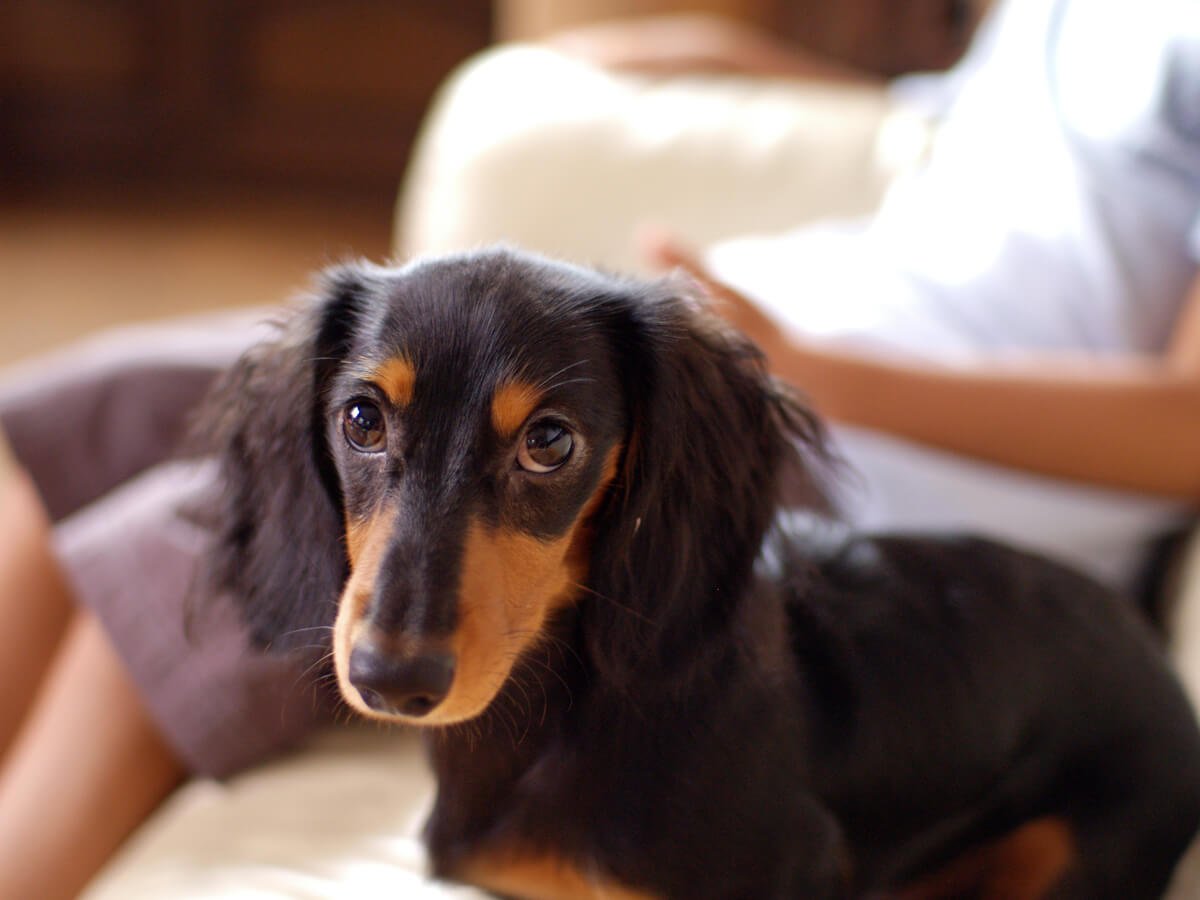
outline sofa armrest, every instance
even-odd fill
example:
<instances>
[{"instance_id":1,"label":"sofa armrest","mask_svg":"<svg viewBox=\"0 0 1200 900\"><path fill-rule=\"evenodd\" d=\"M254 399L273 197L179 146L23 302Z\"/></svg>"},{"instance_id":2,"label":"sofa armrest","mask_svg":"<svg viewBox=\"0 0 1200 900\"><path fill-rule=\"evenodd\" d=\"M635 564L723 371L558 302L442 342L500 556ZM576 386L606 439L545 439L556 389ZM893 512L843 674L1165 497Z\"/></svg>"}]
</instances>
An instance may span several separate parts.
<instances>
[{"instance_id":1,"label":"sofa armrest","mask_svg":"<svg viewBox=\"0 0 1200 900\"><path fill-rule=\"evenodd\" d=\"M400 257L455 251L501 240L566 259L628 272L643 269L632 238L638 225L653 223L698 246L747 233L774 233L820 218L857 216L874 210L894 177L924 154L929 126L913 114L897 108L884 88L712 76L657 79L613 74L538 46L501 47L474 58L451 78L437 98L417 142L398 207L395 250Z\"/></svg>"}]
</instances>

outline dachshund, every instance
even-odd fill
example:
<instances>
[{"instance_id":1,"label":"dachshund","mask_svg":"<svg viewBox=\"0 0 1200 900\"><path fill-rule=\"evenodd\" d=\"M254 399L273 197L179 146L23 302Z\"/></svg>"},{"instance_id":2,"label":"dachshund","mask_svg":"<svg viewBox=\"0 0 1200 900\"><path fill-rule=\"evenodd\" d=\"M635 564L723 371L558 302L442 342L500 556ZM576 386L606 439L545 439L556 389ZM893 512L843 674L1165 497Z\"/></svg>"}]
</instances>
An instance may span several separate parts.
<instances>
[{"instance_id":1,"label":"dachshund","mask_svg":"<svg viewBox=\"0 0 1200 900\"><path fill-rule=\"evenodd\" d=\"M364 716L423 728L438 794L424 833L434 875L512 898L610 898L1158 898L1200 822L1200 738L1191 709L1138 612L1083 576L1035 556L971 536L857 536L837 530L825 487L838 466L817 416L767 374L760 352L711 313L694 284L633 281L499 247L383 268L360 262L328 270L315 297L225 376L206 420L223 478L209 568L215 585L234 596L257 640L275 644L299 630L331 625L332 665L343 701Z\"/></svg>"}]
</instances>

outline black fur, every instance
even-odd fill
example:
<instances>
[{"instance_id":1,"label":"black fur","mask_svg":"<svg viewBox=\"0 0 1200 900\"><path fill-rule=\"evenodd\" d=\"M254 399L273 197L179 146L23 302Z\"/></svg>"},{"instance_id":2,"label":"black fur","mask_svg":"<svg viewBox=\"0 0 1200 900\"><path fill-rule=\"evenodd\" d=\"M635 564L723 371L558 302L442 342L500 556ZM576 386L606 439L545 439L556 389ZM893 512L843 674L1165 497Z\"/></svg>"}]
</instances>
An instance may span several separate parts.
<instances>
[{"instance_id":1,"label":"black fur","mask_svg":"<svg viewBox=\"0 0 1200 900\"><path fill-rule=\"evenodd\" d=\"M761 500L776 495L783 470L803 480L827 461L820 424L788 393L765 378L761 356L750 343L697 313L694 300L674 295L669 284L632 296L618 296L606 318L617 359L630 426L621 494L598 523L589 587L600 594L621 600L619 604L591 604L584 632L593 661L609 683L667 687L678 681L684 687L727 645L732 616L747 587L755 557L744 549L758 545L774 514L774 506ZM799 446L809 450L811 466L790 466ZM817 484L804 485L815 506L826 503Z\"/></svg>"},{"instance_id":2,"label":"black fur","mask_svg":"<svg viewBox=\"0 0 1200 900\"><path fill-rule=\"evenodd\" d=\"M283 647L312 640L303 629L331 623L336 612L336 600L347 573L342 534L340 487L330 460L322 424L325 387L346 352L359 315L365 284L353 269L334 269L324 276L321 293L280 328L278 339L253 348L219 381L198 419L196 442L216 452L224 488L216 509L200 512L217 530L208 579L211 587L229 591L241 605L254 634L262 643Z\"/></svg>"},{"instance_id":3,"label":"black fur","mask_svg":"<svg viewBox=\"0 0 1200 900\"><path fill-rule=\"evenodd\" d=\"M362 506L377 483L403 501L397 532L429 581L454 585L468 514L549 540L584 499L579 486L507 489L504 448L470 423L499 377L516 372L556 373L583 361L588 376L561 388L555 402L581 420L595 448L623 447L619 471L591 513L587 576L573 603L552 618L479 719L430 732L429 748L440 791L426 833L435 873L451 878L468 876L479 854L549 857L653 895L683 898L845 897L917 885L948 863L1036 819L1051 817L1069 827L1077 855L1048 897L1156 898L1200 821L1200 739L1190 709L1143 624L1122 601L1073 572L985 541L965 538L824 538L780 507L781 481L800 482L821 522L820 470L828 460L818 422L765 374L758 352L707 314L675 284L630 282L506 251L487 251L386 270L364 267L338 270L274 343L248 356L227 378L208 414L227 486L214 565L219 586L234 591L263 641L329 621L348 569L341 531L344 502ZM401 350L414 359L423 393L405 413L406 447L371 481L338 443L334 423L347 365ZM394 629L414 620L406 597L422 589L403 565L388 570L403 590L376 586L377 613ZM427 590L422 612L450 630L458 620L450 599L437 616ZM598 484L598 464L591 464L577 485Z\"/></svg>"}]
</instances>

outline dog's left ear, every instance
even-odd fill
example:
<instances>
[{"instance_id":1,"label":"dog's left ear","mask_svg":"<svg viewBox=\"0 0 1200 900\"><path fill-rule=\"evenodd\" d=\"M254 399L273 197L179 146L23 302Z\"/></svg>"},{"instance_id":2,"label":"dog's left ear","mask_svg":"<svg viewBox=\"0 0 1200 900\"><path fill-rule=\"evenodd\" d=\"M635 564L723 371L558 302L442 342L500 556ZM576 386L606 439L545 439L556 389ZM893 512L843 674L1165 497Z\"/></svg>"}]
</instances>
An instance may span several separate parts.
<instances>
[{"instance_id":1,"label":"dog's left ear","mask_svg":"<svg viewBox=\"0 0 1200 900\"><path fill-rule=\"evenodd\" d=\"M278 647L319 642L311 628L331 624L348 567L343 534L340 490L325 437L324 408L326 386L338 362L346 357L356 321L362 313L366 290L365 276L353 266L331 269L322 276L319 291L283 322L277 337L252 348L222 377L203 408L196 426L196 442L217 458L221 486L212 506L199 514L214 535L203 591L228 592L243 614L256 641Z\"/></svg>"},{"instance_id":2,"label":"dog's left ear","mask_svg":"<svg viewBox=\"0 0 1200 900\"><path fill-rule=\"evenodd\" d=\"M598 516L589 579L587 638L593 662L605 677L618 685L645 676L666 688L686 678L728 645L726 628L748 585L766 530L775 516L784 489L813 506L828 509L820 471L830 460L821 423L797 397L767 374L762 354L750 341L714 316L693 284L672 279L607 308L631 426L618 487Z\"/></svg>"}]
</instances>

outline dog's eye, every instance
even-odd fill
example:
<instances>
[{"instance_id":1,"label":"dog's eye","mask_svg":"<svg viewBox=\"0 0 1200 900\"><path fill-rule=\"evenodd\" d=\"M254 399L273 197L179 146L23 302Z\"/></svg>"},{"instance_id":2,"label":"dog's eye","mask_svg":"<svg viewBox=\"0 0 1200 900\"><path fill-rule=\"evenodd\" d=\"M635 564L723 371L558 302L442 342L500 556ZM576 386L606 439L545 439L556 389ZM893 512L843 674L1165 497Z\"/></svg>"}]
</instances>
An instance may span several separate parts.
<instances>
[{"instance_id":1,"label":"dog's eye","mask_svg":"<svg viewBox=\"0 0 1200 900\"><path fill-rule=\"evenodd\" d=\"M522 469L535 473L545 473L555 470L564 464L571 455L574 445L574 440L570 431L559 423L549 420L541 420L531 425L526 431L518 449L517 460Z\"/></svg>"},{"instance_id":2,"label":"dog's eye","mask_svg":"<svg viewBox=\"0 0 1200 900\"><path fill-rule=\"evenodd\" d=\"M351 403L344 409L342 426L344 435L352 447L364 452L377 452L386 448L386 431L382 413L375 404L364 400L359 400Z\"/></svg>"}]
</instances>

